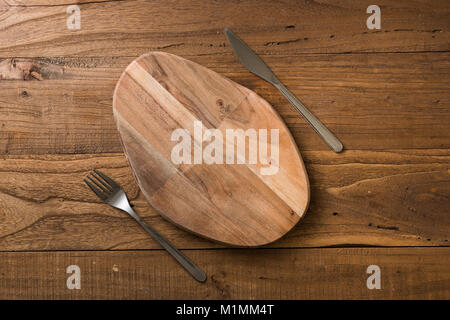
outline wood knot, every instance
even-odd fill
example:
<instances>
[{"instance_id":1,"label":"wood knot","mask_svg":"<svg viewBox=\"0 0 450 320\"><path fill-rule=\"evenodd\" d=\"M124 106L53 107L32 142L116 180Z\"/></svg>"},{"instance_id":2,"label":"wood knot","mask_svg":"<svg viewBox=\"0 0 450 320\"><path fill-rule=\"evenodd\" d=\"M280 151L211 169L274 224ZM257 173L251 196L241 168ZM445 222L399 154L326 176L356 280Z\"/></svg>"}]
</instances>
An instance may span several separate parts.
<instances>
[{"instance_id":1,"label":"wood knot","mask_svg":"<svg viewBox=\"0 0 450 320\"><path fill-rule=\"evenodd\" d=\"M63 66L55 65L50 63L43 60L31 59L6 59L0 62L0 80L31 80L35 79L41 81L45 79L58 79L62 77L63 73Z\"/></svg>"},{"instance_id":2,"label":"wood knot","mask_svg":"<svg viewBox=\"0 0 450 320\"><path fill-rule=\"evenodd\" d=\"M232 105L228 104L225 104L223 100L222 99L218 99L217 101L216 99L216 103L219 108L219 111L222 118L224 117L231 112L232 108Z\"/></svg>"}]
</instances>

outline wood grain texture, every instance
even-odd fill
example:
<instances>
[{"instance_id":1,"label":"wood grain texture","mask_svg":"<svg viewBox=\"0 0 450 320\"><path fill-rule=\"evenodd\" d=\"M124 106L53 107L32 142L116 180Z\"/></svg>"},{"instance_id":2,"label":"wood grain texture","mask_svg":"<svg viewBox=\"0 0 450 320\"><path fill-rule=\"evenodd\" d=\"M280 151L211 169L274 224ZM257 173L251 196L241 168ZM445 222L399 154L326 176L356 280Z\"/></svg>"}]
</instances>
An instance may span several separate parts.
<instances>
[{"instance_id":1,"label":"wood grain texture","mask_svg":"<svg viewBox=\"0 0 450 320\"><path fill-rule=\"evenodd\" d=\"M306 168L310 174L311 192L311 202L308 212L299 224L289 233L269 247L308 247L353 245L378 246L429 246L448 245L450 225L448 211L450 195L448 166L450 155L449 150L395 150L378 152L348 151L339 155L326 151L311 151L303 152ZM81 180L92 167L98 168L116 179L123 186L136 210L149 223L180 248L210 248L218 245L185 232L159 217L150 207L138 188L124 156L119 154L8 156L2 158L0 174L0 249L5 250L62 250L153 249L160 248L136 223L125 214L102 203Z\"/></svg>"},{"instance_id":2,"label":"wood grain texture","mask_svg":"<svg viewBox=\"0 0 450 320\"><path fill-rule=\"evenodd\" d=\"M449 201L450 115L450 55L449 51L450 5L449 1L378 1L382 11L382 30L366 30L368 1L232 1L76 1L82 11L82 30L66 30L68 0L0 0L0 251L160 249L128 216L101 203L80 180L93 167L98 167L118 180L125 188L138 212L179 248L222 248L218 250L190 250L185 252L215 277L199 288L164 252L25 252L0 254L0 296L6 298L54 297L59 298L268 298L448 298L448 249L433 246L448 246L450 226L448 216ZM176 228L151 210L136 184L122 151L111 109L114 86L126 66L138 56L153 50L161 50L182 56L209 68L255 91L273 106L288 126L302 153L311 183L311 204L305 217L295 228L263 254L258 250L224 250L221 246ZM276 89L247 71L235 57L223 34L223 27L230 27L263 58L277 75L344 143L347 149L343 154L335 156ZM65 289L65 267L74 261L80 263L88 276L83 286L89 291L73 292ZM365 267L380 262L387 290L368 291L365 287ZM424 246L428 248L346 249L285 249L306 247L355 245L370 246Z\"/></svg>"},{"instance_id":3,"label":"wood grain texture","mask_svg":"<svg viewBox=\"0 0 450 320\"><path fill-rule=\"evenodd\" d=\"M450 121L450 105L448 84L450 77L450 53L384 54L363 54L290 56L281 54L276 56L262 56L282 81L341 139L348 150L433 149L445 149L450 147L450 133L447 126ZM67 58L33 59L35 65L45 65L46 70L55 70L51 66L62 68L64 72L48 73L35 69L45 80L20 81L16 80L0 81L0 154L88 153L107 152L122 152L111 109L114 86L125 68L135 57L120 58ZM248 72L231 52L231 48L227 48L227 54L222 56L198 56L191 59L256 92L271 104L281 116L293 135L302 152L306 150L328 150L329 148L274 87Z\"/></svg>"},{"instance_id":4,"label":"wood grain texture","mask_svg":"<svg viewBox=\"0 0 450 320\"><path fill-rule=\"evenodd\" d=\"M33 299L165 299L270 299L450 299L450 293L450 248L336 248L330 249L249 250L245 249L223 250L203 250L183 251L187 256L197 262L210 276L204 285L196 282L163 251L87 252L46 252L0 253L0 298ZM66 267L75 264L81 268L81 290L68 290L66 286ZM367 267L374 264L381 268L381 290L370 290L366 288Z\"/></svg>"},{"instance_id":5,"label":"wood grain texture","mask_svg":"<svg viewBox=\"0 0 450 320\"><path fill-rule=\"evenodd\" d=\"M125 152L141 190L152 206L173 223L196 234L223 243L238 246L261 246L277 240L293 228L306 211L309 203L309 184L305 168L297 147L289 131L279 116L267 102L250 90L198 64L174 55L161 52L152 52L139 57L128 66L117 83L113 100L113 111ZM172 138L176 130L185 130L187 137L181 137L190 150L175 151L181 140ZM174 161L174 151L179 157L181 152L190 159L181 163ZM215 130L214 140L206 138L206 130ZM214 148L214 158L206 151L212 144ZM230 136L230 132L239 133L241 138ZM200 145L200 159L196 154ZM205 157L205 153L209 155L211 163ZM276 131L276 141L271 131ZM201 126L196 130L195 122Z\"/></svg>"},{"instance_id":6,"label":"wood grain texture","mask_svg":"<svg viewBox=\"0 0 450 320\"><path fill-rule=\"evenodd\" d=\"M226 5L220 2L199 0L189 1L171 0L162 2L134 1L105 1L80 4L82 15L81 30L74 31L66 29L66 3L47 1L22 1L0 0L0 26L2 42L0 46L0 57L109 56L139 56L149 51L166 50L179 55L195 55L200 54L221 55L227 45L222 33L225 27L231 28L258 53L275 54L281 51L291 54L310 53L379 52L408 52L449 50L450 6L447 1L416 1L412 4L409 0L395 1L381 0L376 3L382 9L382 30L368 30L365 25L367 17L366 10L372 2L368 0L355 2L351 0L293 1L275 2L270 0L234 1Z\"/></svg>"}]
</instances>

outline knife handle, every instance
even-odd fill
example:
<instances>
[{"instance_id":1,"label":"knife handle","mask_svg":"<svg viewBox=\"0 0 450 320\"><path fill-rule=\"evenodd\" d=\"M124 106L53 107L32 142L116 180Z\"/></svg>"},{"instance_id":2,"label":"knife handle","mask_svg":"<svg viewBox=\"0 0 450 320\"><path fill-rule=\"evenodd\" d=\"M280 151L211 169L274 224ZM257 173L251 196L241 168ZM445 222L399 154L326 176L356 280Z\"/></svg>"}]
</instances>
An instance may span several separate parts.
<instances>
[{"instance_id":1,"label":"knife handle","mask_svg":"<svg viewBox=\"0 0 450 320\"><path fill-rule=\"evenodd\" d=\"M338 153L343 150L343 145L335 135L313 114L308 110L296 96L292 93L281 83L276 83L275 85L279 90L288 100L296 109L308 122L329 146L334 152Z\"/></svg>"}]
</instances>

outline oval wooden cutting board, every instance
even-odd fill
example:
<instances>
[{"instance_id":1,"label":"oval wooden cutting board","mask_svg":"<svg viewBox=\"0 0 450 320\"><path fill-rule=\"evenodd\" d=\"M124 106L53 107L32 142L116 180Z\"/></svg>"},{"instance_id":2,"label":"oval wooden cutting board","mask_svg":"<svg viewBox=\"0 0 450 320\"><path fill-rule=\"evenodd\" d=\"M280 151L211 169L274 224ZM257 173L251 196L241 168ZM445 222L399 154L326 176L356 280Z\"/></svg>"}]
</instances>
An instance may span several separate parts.
<instances>
[{"instance_id":1,"label":"oval wooden cutting board","mask_svg":"<svg viewBox=\"0 0 450 320\"><path fill-rule=\"evenodd\" d=\"M309 183L303 162L292 136L279 116L267 102L252 91L198 64L171 54L160 52L152 52L138 58L127 67L119 80L114 93L113 110L125 153L141 189L148 201L164 217L181 227L209 239L236 246L259 246L275 241L293 228L306 211L309 201ZM232 134L249 134L239 146L238 139L233 139Z\"/></svg>"}]
</instances>

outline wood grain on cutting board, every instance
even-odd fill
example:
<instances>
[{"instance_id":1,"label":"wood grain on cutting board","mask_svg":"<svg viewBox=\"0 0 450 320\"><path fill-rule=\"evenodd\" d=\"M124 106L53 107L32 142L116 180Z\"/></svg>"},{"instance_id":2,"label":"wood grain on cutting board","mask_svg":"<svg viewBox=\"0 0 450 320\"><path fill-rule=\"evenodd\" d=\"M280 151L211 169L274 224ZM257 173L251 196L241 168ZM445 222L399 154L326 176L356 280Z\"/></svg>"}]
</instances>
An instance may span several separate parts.
<instances>
[{"instance_id":1,"label":"wood grain on cutting board","mask_svg":"<svg viewBox=\"0 0 450 320\"><path fill-rule=\"evenodd\" d=\"M114 95L113 107L115 117L126 155L133 169L139 185L150 203L166 217L178 225L197 234L223 243L240 246L258 246L277 240L291 229L305 213L309 202L309 185L303 162L293 138L279 116L267 102L250 90L202 66L177 56L161 52L153 52L140 57L128 66L118 82ZM216 129L222 139L217 143L223 154L211 164L205 158L198 163L193 163L196 145L204 145L203 138L206 129ZM190 151L184 150L189 158L188 163L173 163L173 148L181 142L171 139L175 130L188 130ZM236 132L241 129L244 139L240 144L244 147L235 146L237 138L228 139L229 131ZM194 127L195 121L203 126L199 129L201 137L197 137ZM277 131L277 139L272 142L272 129ZM253 130L254 136L245 137L246 130ZM261 130L265 130L265 142L259 135ZM231 161L227 152L234 149ZM254 163L249 160L255 154L256 158Z\"/></svg>"}]
</instances>

